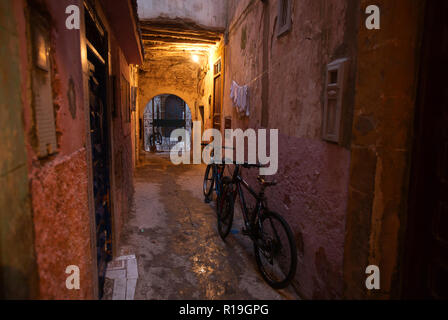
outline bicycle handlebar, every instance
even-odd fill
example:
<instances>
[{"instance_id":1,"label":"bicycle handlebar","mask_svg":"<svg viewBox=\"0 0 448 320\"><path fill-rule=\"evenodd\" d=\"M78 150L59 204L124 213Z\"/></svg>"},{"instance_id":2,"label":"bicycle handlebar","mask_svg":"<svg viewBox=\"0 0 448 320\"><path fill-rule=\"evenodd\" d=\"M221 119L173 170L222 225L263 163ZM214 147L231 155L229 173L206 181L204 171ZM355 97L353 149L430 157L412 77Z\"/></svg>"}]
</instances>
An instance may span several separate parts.
<instances>
[{"instance_id":1,"label":"bicycle handlebar","mask_svg":"<svg viewBox=\"0 0 448 320\"><path fill-rule=\"evenodd\" d=\"M228 147L222 146L222 149L226 149L233 150L236 148L230 147ZM207 146L210 144L208 143L201 143L201 146Z\"/></svg>"}]
</instances>

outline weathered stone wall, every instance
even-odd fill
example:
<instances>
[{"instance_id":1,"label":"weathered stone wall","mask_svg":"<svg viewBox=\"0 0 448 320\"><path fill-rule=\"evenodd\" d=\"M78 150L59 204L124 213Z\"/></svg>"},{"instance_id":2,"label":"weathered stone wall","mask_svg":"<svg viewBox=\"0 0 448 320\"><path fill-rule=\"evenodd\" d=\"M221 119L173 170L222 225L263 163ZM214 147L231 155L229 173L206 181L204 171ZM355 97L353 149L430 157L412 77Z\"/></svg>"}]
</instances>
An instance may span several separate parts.
<instances>
[{"instance_id":1,"label":"weathered stone wall","mask_svg":"<svg viewBox=\"0 0 448 320\"><path fill-rule=\"evenodd\" d=\"M179 18L194 21L200 25L208 27L225 28L226 20L226 16L227 0L209 0L205 1L201 0L172 0L168 1L146 0L138 0L138 12L141 20L163 17L173 19Z\"/></svg>"},{"instance_id":2,"label":"weathered stone wall","mask_svg":"<svg viewBox=\"0 0 448 320\"><path fill-rule=\"evenodd\" d=\"M224 117L231 117L233 128L261 128L263 97L267 98L268 111L267 128L279 129L279 169L275 179L280 183L268 193L270 207L284 216L292 227L298 248L298 264L295 286L304 298L340 298L343 294L343 252L349 176L350 152L345 146L324 142L321 138L321 128L326 64L336 59L346 57L355 60L357 6L356 2L344 1L292 1L292 28L287 34L277 38L278 1L270 1L266 6L260 1L229 1L229 39L225 55ZM250 117L242 117L236 112L230 99L230 87L232 80L241 85L249 85L250 97ZM269 5L269 27L267 37L263 37L267 7ZM354 73L352 68L349 78L349 95L353 95ZM267 86L263 89L263 75L267 76ZM263 69L263 57L267 63L267 70ZM348 111L353 105L349 103L345 106Z\"/></svg>"},{"instance_id":3,"label":"weathered stone wall","mask_svg":"<svg viewBox=\"0 0 448 320\"><path fill-rule=\"evenodd\" d=\"M94 261L91 254L90 223L87 190L87 174L86 153L85 149L81 149L66 157L61 157L54 161L35 170L31 180L32 200L35 230L35 246L37 254L37 263L39 267L40 297L44 299L92 299L94 290L92 280L95 276L92 265ZM77 265L80 269L80 278L81 290L67 290L65 283L67 276L65 269L70 265Z\"/></svg>"},{"instance_id":4,"label":"weathered stone wall","mask_svg":"<svg viewBox=\"0 0 448 320\"><path fill-rule=\"evenodd\" d=\"M29 10L24 1L16 1L16 13L19 31L22 84L23 92L22 98L28 159L28 174L33 212L36 259L39 278L39 297L45 299L94 298L94 261L91 248L90 217L88 206L87 172L86 151L85 147L86 139L85 114L80 47L80 31L68 31L65 26L65 8L70 4L82 5L80 2L60 1L41 1L35 4L51 18L52 34L51 40L52 85L58 148L56 155L41 159L37 158L35 139L35 128L29 72L31 67L29 58L30 50L27 34L29 34L26 18ZM65 285L66 275L65 270L68 265L80 266L81 290L68 291ZM74 83L74 111L70 112L70 104L68 100L69 81Z\"/></svg>"},{"instance_id":5,"label":"weathered stone wall","mask_svg":"<svg viewBox=\"0 0 448 320\"><path fill-rule=\"evenodd\" d=\"M192 61L191 54L186 53L182 55L181 54L170 57L165 56L155 57L151 59L146 59L139 73L139 98L140 116L142 115L147 104L154 97L161 94L173 94L183 99L189 106L193 115L195 112L195 102L200 98L199 87L199 76L201 72L201 66Z\"/></svg>"},{"instance_id":6,"label":"weathered stone wall","mask_svg":"<svg viewBox=\"0 0 448 320\"><path fill-rule=\"evenodd\" d=\"M88 99L84 93L84 80L83 71L87 61L81 50L82 30L68 30L65 25L67 15L65 14L66 6L74 4L83 7L81 1L63 1L41 0L35 2L36 8L47 16L51 29L51 54L52 76L51 81L57 138L57 153L42 159L37 158L34 112L29 71L31 67L31 51L29 39L28 7L27 1L14 1L14 12L17 23L17 34L19 41L21 89L21 103L16 103L15 108L23 104L23 117L27 160L26 164L28 184L20 187L20 195L23 199L23 206L27 206L27 188L30 188L33 222L26 225L34 229L28 233L21 229L22 234L34 236L34 246L25 246L26 242L22 243L15 254L18 258L26 254L33 260L32 252L35 248L38 282L34 288L33 281L30 277L30 290L36 290L35 296L44 299L96 299L97 289L95 224L93 208L88 206L92 198L92 190L90 154L87 128L89 119ZM111 121L112 155L112 198L114 206L114 220L113 231L117 241L119 237L122 219L130 210L133 187L133 147L134 121L123 123L121 116ZM111 63L118 75L123 74L133 86L137 81L129 76L129 67L118 44L114 43L111 50ZM80 268L81 290L67 290L65 283L67 275L65 271L68 265L75 265ZM98 14L105 24L112 41L114 37L106 17L101 10L101 6L97 3ZM73 83L73 95L69 95L69 82ZM117 172L122 172L120 179L114 179ZM30 268L29 262L25 261L23 268ZM21 118L20 107L16 113ZM108 100L112 106L112 94ZM123 108L119 102L116 108ZM118 94L116 101L121 101ZM70 103L69 96L74 97ZM119 187L114 184L118 180Z\"/></svg>"},{"instance_id":7,"label":"weathered stone wall","mask_svg":"<svg viewBox=\"0 0 448 320\"><path fill-rule=\"evenodd\" d=\"M410 158L412 143L414 115L419 58L420 38L424 9L424 1L410 1L404 0L390 1L382 0L375 3L381 8L381 30L370 31L363 27L362 20L358 39L359 51L357 68L356 95L354 114L349 196L348 203L344 268L345 295L349 298L400 298L401 268L407 205ZM367 291L364 285L366 265L378 265L381 272L381 290ZM372 2L361 1L362 12Z\"/></svg>"}]
</instances>

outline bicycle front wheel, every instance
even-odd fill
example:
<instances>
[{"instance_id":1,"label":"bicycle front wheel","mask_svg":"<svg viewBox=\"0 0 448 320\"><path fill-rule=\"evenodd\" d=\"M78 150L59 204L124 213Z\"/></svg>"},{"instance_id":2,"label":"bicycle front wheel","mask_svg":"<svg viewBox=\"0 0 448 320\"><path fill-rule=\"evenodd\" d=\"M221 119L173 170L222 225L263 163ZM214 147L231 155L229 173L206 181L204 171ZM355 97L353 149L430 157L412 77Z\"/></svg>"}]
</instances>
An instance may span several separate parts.
<instances>
[{"instance_id":1,"label":"bicycle front wheel","mask_svg":"<svg viewBox=\"0 0 448 320\"><path fill-rule=\"evenodd\" d=\"M211 164L209 164L206 169L203 182L203 193L205 197L209 197L213 189L214 183L214 178L213 165Z\"/></svg>"},{"instance_id":2,"label":"bicycle front wheel","mask_svg":"<svg viewBox=\"0 0 448 320\"><path fill-rule=\"evenodd\" d=\"M295 275L297 264L297 251L292 231L284 218L274 212L269 211L265 211L261 217L259 222L258 241L254 241L254 248L257 265L265 281L272 287L276 289L285 288L291 281Z\"/></svg>"},{"instance_id":3,"label":"bicycle front wheel","mask_svg":"<svg viewBox=\"0 0 448 320\"><path fill-rule=\"evenodd\" d=\"M222 183L222 191L221 195L217 198L217 223L218 233L224 241L231 229L233 221L234 213L233 185L229 177L224 177Z\"/></svg>"}]
</instances>

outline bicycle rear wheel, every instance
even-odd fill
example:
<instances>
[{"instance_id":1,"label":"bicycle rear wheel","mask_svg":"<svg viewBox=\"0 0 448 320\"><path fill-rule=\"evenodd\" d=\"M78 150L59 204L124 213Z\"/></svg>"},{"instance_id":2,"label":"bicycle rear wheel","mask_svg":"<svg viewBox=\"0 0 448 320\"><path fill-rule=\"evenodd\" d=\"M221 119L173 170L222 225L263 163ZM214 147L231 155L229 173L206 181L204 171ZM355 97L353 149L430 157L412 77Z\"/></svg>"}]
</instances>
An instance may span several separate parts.
<instances>
[{"instance_id":1,"label":"bicycle rear wheel","mask_svg":"<svg viewBox=\"0 0 448 320\"><path fill-rule=\"evenodd\" d=\"M161 136L160 132L156 132L158 133L155 133L155 144L161 145L162 143L162 134Z\"/></svg>"},{"instance_id":2,"label":"bicycle rear wheel","mask_svg":"<svg viewBox=\"0 0 448 320\"><path fill-rule=\"evenodd\" d=\"M297 251L292 231L286 221L281 216L274 212L268 211L264 211L259 222L258 241L254 241L254 249L257 264L262 275L266 282L272 287L276 289L285 288L291 281L295 275L297 264Z\"/></svg>"},{"instance_id":3,"label":"bicycle rear wheel","mask_svg":"<svg viewBox=\"0 0 448 320\"><path fill-rule=\"evenodd\" d=\"M209 164L206 169L203 182L203 192L204 196L208 198L210 195L213 189L214 183L214 178L213 165L211 164Z\"/></svg>"},{"instance_id":4,"label":"bicycle rear wheel","mask_svg":"<svg viewBox=\"0 0 448 320\"><path fill-rule=\"evenodd\" d=\"M217 222L218 233L224 241L231 229L233 221L234 213L233 185L229 177L224 177L222 181L222 188L220 197L218 197L217 202Z\"/></svg>"}]
</instances>

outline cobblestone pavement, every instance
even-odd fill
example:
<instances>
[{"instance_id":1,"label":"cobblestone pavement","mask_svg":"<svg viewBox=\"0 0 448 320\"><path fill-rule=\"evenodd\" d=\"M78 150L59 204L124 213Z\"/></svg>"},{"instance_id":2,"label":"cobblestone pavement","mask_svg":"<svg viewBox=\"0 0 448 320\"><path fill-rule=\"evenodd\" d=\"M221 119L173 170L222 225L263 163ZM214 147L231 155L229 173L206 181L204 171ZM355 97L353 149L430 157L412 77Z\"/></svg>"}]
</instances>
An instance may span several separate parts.
<instances>
[{"instance_id":1,"label":"cobblestone pavement","mask_svg":"<svg viewBox=\"0 0 448 320\"><path fill-rule=\"evenodd\" d=\"M205 165L184 165L176 166L171 163L167 155L144 154L141 165L137 168L135 180L135 208L125 223L118 255L136 254L138 266L138 277L134 299L271 299L299 299L291 287L281 290L275 290L266 284L258 272L250 239L241 234L242 219L240 213L236 211L233 229L226 242L221 241L216 228L216 215L212 204L204 203L202 192L202 183ZM105 299L112 299L113 280L106 280Z\"/></svg>"}]
</instances>

